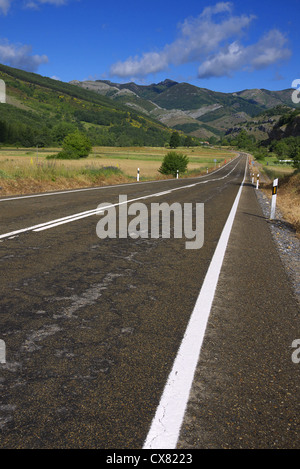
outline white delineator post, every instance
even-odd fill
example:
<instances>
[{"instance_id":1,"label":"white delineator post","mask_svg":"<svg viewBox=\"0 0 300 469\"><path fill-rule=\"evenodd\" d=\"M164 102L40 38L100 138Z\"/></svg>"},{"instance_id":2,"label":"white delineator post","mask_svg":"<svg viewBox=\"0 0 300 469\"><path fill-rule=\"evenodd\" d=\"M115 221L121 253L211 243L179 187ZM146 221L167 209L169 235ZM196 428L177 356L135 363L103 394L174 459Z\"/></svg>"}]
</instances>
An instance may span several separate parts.
<instances>
[{"instance_id":1,"label":"white delineator post","mask_svg":"<svg viewBox=\"0 0 300 469\"><path fill-rule=\"evenodd\" d=\"M256 188L257 190L259 187L259 174L257 174Z\"/></svg>"},{"instance_id":2,"label":"white delineator post","mask_svg":"<svg viewBox=\"0 0 300 469\"><path fill-rule=\"evenodd\" d=\"M273 182L272 194L271 209L270 219L274 219L275 218L276 206L276 201L278 186L278 179L275 179Z\"/></svg>"},{"instance_id":3,"label":"white delineator post","mask_svg":"<svg viewBox=\"0 0 300 469\"><path fill-rule=\"evenodd\" d=\"M178 180L178 177L179 171L177 170L176 177Z\"/></svg>"},{"instance_id":4,"label":"white delineator post","mask_svg":"<svg viewBox=\"0 0 300 469\"><path fill-rule=\"evenodd\" d=\"M137 172L137 181L139 181L139 171L140 171L138 167Z\"/></svg>"}]
</instances>

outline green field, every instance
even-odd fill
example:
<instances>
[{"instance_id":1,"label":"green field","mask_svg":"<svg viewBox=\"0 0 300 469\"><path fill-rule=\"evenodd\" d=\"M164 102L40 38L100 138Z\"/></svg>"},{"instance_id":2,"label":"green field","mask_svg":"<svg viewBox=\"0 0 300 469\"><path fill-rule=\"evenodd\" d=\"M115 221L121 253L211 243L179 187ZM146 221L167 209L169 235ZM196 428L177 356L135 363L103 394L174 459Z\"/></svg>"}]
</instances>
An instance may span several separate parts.
<instances>
[{"instance_id":1,"label":"green field","mask_svg":"<svg viewBox=\"0 0 300 469\"><path fill-rule=\"evenodd\" d=\"M275 156L271 156L263 159L258 160L259 166L260 164L261 169L266 175L269 179L279 178L283 177L287 175L291 175L295 171L295 167L294 169L291 164L285 163L279 163L278 158Z\"/></svg>"}]
</instances>

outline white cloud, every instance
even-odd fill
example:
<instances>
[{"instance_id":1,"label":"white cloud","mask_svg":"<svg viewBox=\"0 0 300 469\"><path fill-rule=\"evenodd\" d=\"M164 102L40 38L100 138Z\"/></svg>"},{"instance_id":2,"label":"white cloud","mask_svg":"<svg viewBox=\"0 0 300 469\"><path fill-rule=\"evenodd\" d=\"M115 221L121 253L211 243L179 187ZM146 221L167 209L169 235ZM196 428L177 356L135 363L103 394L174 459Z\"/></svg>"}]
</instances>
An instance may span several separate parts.
<instances>
[{"instance_id":1,"label":"white cloud","mask_svg":"<svg viewBox=\"0 0 300 469\"><path fill-rule=\"evenodd\" d=\"M39 10L41 6L47 4L56 6L60 6L67 5L69 2L69 0L26 0L25 5L24 3L25 8L35 10Z\"/></svg>"},{"instance_id":2,"label":"white cloud","mask_svg":"<svg viewBox=\"0 0 300 469\"><path fill-rule=\"evenodd\" d=\"M25 7L30 8L38 8L40 4L49 4L59 6L67 4L67 0L34 0L32 1L27 1L25 5Z\"/></svg>"},{"instance_id":3,"label":"white cloud","mask_svg":"<svg viewBox=\"0 0 300 469\"><path fill-rule=\"evenodd\" d=\"M40 5L47 4L58 6L65 5L67 4L69 0L24 0L24 4L25 8L37 9ZM9 10L11 5L14 1L15 0L0 0L0 12L1 12L5 15L7 14Z\"/></svg>"},{"instance_id":4,"label":"white cloud","mask_svg":"<svg viewBox=\"0 0 300 469\"><path fill-rule=\"evenodd\" d=\"M131 59L131 57L124 62L118 62L111 67L110 73L121 77L136 76L141 76L146 75L152 73L156 73L167 68L169 63L165 54L161 53L150 52L150 53L143 54L142 58L135 57Z\"/></svg>"},{"instance_id":5,"label":"white cloud","mask_svg":"<svg viewBox=\"0 0 300 469\"><path fill-rule=\"evenodd\" d=\"M198 74L199 78L206 78L226 76L231 76L234 71L247 68L249 70L257 70L265 68L278 62L289 58L292 52L285 47L287 41L281 32L275 29L268 33L255 44L245 47L237 42L233 42L228 46L214 55L210 57L201 64L198 70Z\"/></svg>"},{"instance_id":6,"label":"white cloud","mask_svg":"<svg viewBox=\"0 0 300 469\"><path fill-rule=\"evenodd\" d=\"M199 77L207 77L228 75L249 63L255 69L263 68L289 56L291 52L285 47L286 40L280 31L276 30L271 31L255 44L246 47L241 44L241 40L251 23L255 19L255 15L243 15L237 16L233 15L233 4L229 2L220 2L215 5L205 8L199 16L185 19L183 23L178 26L178 37L171 43L166 45L162 50L154 52L147 52L140 56L130 57L124 61L120 61L112 65L110 71L110 76L129 77L144 77L151 73L167 70L170 65L180 65L188 63L200 63L199 70Z\"/></svg>"},{"instance_id":7,"label":"white cloud","mask_svg":"<svg viewBox=\"0 0 300 469\"><path fill-rule=\"evenodd\" d=\"M0 11L5 15L7 14L13 0L0 0Z\"/></svg>"},{"instance_id":8,"label":"white cloud","mask_svg":"<svg viewBox=\"0 0 300 469\"><path fill-rule=\"evenodd\" d=\"M0 62L8 65L12 67L22 69L28 71L35 72L40 65L48 62L48 57L45 55L32 55L32 48L30 45L26 45L12 44L7 41L3 41L0 44Z\"/></svg>"}]
</instances>

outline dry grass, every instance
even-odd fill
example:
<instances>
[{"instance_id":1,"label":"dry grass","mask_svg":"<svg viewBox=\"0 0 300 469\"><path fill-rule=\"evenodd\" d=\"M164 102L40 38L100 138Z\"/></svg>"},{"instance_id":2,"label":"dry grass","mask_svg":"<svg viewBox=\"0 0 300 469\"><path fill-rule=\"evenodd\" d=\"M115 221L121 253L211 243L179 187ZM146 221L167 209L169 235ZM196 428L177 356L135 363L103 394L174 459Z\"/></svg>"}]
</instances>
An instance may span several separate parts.
<instances>
[{"instance_id":1,"label":"dry grass","mask_svg":"<svg viewBox=\"0 0 300 469\"><path fill-rule=\"evenodd\" d=\"M140 171L140 179L163 179L158 170L164 157L169 150L165 148L141 147L122 148L118 147L94 147L92 153L88 158L76 160L48 160L45 156L56 154L61 149L17 149L9 148L0 150L0 195L25 194L39 192L115 184L134 181L139 167ZM211 169L234 156L227 151L202 148L181 148L176 151L188 155L190 162L187 171L195 171L199 174ZM104 167L112 167L116 170L103 172Z\"/></svg>"},{"instance_id":2,"label":"dry grass","mask_svg":"<svg viewBox=\"0 0 300 469\"><path fill-rule=\"evenodd\" d=\"M298 236L300 237L300 173L298 172L280 179L279 180L277 198L276 202L285 220L292 225L295 229ZM264 184L263 190L266 195L271 198L272 188L272 183Z\"/></svg>"}]
</instances>

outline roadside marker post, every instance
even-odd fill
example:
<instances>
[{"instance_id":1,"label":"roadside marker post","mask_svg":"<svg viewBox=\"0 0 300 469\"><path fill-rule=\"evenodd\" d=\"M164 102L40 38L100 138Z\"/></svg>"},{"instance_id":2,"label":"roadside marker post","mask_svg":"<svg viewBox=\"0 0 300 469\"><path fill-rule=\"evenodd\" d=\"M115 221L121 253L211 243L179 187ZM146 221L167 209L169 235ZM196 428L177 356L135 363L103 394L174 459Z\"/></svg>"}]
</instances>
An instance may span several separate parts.
<instances>
[{"instance_id":1,"label":"roadside marker post","mask_svg":"<svg viewBox=\"0 0 300 469\"><path fill-rule=\"evenodd\" d=\"M137 181L139 181L139 171L140 171L138 167L137 172Z\"/></svg>"},{"instance_id":2,"label":"roadside marker post","mask_svg":"<svg viewBox=\"0 0 300 469\"><path fill-rule=\"evenodd\" d=\"M177 169L176 179L178 179L178 177L179 171Z\"/></svg>"},{"instance_id":3,"label":"roadside marker post","mask_svg":"<svg viewBox=\"0 0 300 469\"><path fill-rule=\"evenodd\" d=\"M260 188L259 187L259 174L257 174L257 176L256 189Z\"/></svg>"},{"instance_id":4,"label":"roadside marker post","mask_svg":"<svg viewBox=\"0 0 300 469\"><path fill-rule=\"evenodd\" d=\"M276 206L276 201L278 186L278 178L273 181L272 194L271 209L270 218L271 220L275 218Z\"/></svg>"},{"instance_id":5,"label":"roadside marker post","mask_svg":"<svg viewBox=\"0 0 300 469\"><path fill-rule=\"evenodd\" d=\"M252 175L252 184L254 184L254 172Z\"/></svg>"}]
</instances>

